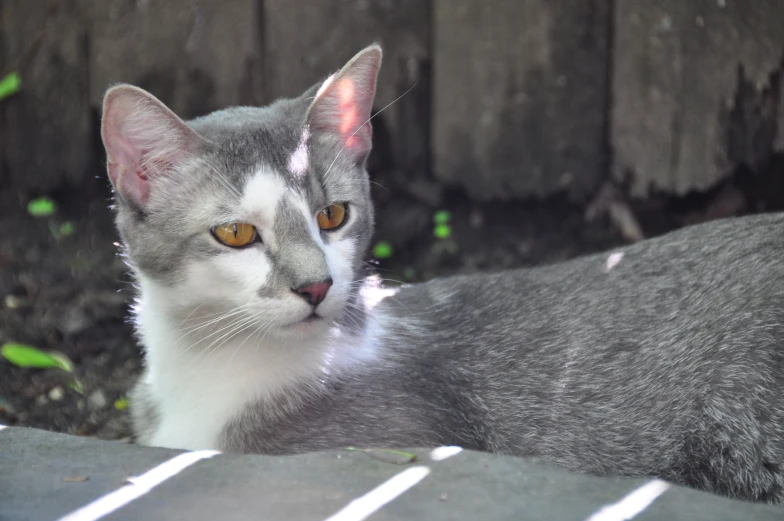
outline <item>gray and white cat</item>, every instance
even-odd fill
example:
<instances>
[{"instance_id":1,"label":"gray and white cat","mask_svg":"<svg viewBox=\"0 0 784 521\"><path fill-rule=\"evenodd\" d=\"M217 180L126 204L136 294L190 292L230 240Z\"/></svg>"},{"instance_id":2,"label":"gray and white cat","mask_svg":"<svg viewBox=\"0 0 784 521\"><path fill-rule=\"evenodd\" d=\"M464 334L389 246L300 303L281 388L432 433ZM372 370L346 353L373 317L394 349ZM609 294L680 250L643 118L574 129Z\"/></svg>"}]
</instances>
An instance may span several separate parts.
<instances>
[{"instance_id":1,"label":"gray and white cat","mask_svg":"<svg viewBox=\"0 0 784 521\"><path fill-rule=\"evenodd\" d=\"M579 471L606 475L653 476L735 497L765 501L784 499L784 215L770 215L722 221L689 228L616 251L537 269L440 279L391 291L365 275L363 260L374 225L365 162L371 147L370 114L382 53L376 45L357 54L343 69L295 99L281 100L265 108L230 108L185 123L151 95L127 84L111 88L105 97L102 132L117 203L117 224L140 290L135 311L146 369L131 398L138 441L155 446L280 454L351 446L414 446L459 445L465 448L538 458Z\"/></svg>"}]
</instances>

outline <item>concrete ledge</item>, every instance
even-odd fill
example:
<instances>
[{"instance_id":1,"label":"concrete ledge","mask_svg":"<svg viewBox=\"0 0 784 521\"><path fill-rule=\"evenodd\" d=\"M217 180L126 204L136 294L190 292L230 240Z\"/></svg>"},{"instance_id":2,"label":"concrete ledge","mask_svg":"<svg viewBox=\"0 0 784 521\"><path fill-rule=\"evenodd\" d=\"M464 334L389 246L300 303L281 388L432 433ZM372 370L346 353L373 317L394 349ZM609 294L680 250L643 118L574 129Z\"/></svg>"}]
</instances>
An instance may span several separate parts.
<instances>
[{"instance_id":1,"label":"concrete ledge","mask_svg":"<svg viewBox=\"0 0 784 521\"><path fill-rule=\"evenodd\" d=\"M321 521L358 521L372 515L372 520L540 520L643 521L666 520L756 521L784 519L784 507L739 502L655 481L586 476L520 459L472 452L413 450L418 459L408 464L389 463L360 452L341 451L282 457L182 452L88 439L23 428L6 428L0 431L0 520L56 520L75 512L67 521L160 519L215 520L231 521L251 519Z\"/></svg>"}]
</instances>

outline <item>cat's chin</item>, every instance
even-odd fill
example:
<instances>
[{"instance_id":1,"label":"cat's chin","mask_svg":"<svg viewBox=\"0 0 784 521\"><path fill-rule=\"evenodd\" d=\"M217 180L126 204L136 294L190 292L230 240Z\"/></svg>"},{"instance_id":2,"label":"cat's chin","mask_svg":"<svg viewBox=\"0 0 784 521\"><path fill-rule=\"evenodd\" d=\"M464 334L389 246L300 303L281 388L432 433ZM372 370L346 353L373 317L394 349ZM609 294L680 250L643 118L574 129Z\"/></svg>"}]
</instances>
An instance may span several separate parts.
<instances>
[{"instance_id":1,"label":"cat's chin","mask_svg":"<svg viewBox=\"0 0 784 521\"><path fill-rule=\"evenodd\" d=\"M313 313L301 319L285 325L279 328L279 333L290 337L301 338L308 338L318 336L328 330L333 320L326 317Z\"/></svg>"}]
</instances>

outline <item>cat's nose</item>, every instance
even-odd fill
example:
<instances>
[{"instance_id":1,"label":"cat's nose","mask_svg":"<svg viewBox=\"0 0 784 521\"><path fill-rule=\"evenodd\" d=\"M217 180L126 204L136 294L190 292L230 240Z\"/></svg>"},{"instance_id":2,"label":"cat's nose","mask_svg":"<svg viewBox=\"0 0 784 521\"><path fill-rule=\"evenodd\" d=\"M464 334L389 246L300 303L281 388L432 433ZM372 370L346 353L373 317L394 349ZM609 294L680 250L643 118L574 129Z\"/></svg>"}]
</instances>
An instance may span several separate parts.
<instances>
[{"instance_id":1,"label":"cat's nose","mask_svg":"<svg viewBox=\"0 0 784 521\"><path fill-rule=\"evenodd\" d=\"M294 292L295 292L307 300L311 306L317 306L324 300L330 287L333 283L332 279L330 278L323 281L314 283L308 283L296 288L292 288Z\"/></svg>"}]
</instances>

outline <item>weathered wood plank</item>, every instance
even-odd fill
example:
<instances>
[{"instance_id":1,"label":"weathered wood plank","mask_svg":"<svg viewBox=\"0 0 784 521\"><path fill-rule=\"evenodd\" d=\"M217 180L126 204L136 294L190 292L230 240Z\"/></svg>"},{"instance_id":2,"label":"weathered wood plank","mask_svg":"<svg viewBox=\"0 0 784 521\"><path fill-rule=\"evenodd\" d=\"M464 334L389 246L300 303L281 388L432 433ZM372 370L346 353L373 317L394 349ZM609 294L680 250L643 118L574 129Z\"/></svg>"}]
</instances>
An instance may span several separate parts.
<instances>
[{"instance_id":1,"label":"weathered wood plank","mask_svg":"<svg viewBox=\"0 0 784 521\"><path fill-rule=\"evenodd\" d=\"M618 180L631 174L633 194L644 197L651 189L680 194L710 187L729 174L736 164L745 164L753 168L763 165L769 158L776 139L777 117L784 109L771 87L779 88L771 76L781 72L784 53L784 2L777 0L626 0L616 3L612 119L613 171ZM779 135L784 132L779 123Z\"/></svg>"},{"instance_id":2,"label":"weathered wood plank","mask_svg":"<svg viewBox=\"0 0 784 521\"><path fill-rule=\"evenodd\" d=\"M430 2L425 0L320 0L316 2L305 0L266 0L264 4L265 68L266 102L282 96L293 97L338 69L359 50L377 40L384 46L384 62L380 75L374 109L379 110L395 102L374 120L375 155L383 154L385 162L393 162L396 168L413 174L427 169L429 162L429 96ZM409 88L416 84L414 89L397 101Z\"/></svg>"},{"instance_id":3,"label":"weathered wood plank","mask_svg":"<svg viewBox=\"0 0 784 521\"><path fill-rule=\"evenodd\" d=\"M132 83L150 91L182 116L191 117L231 105L257 103L262 99L261 70L262 65L259 3L255 0L93 0L90 48L90 98L94 106L99 106L106 87L118 82Z\"/></svg>"},{"instance_id":4,"label":"weathered wood plank","mask_svg":"<svg viewBox=\"0 0 784 521\"><path fill-rule=\"evenodd\" d=\"M564 191L576 199L586 199L597 188L607 165L606 134L608 85L610 1L606 0L495 0L434 0L434 172L442 181L465 188L472 197L482 199L545 196Z\"/></svg>"},{"instance_id":5,"label":"weathered wood plank","mask_svg":"<svg viewBox=\"0 0 784 521\"><path fill-rule=\"evenodd\" d=\"M2 62L9 68L18 68L22 79L22 92L0 103L0 160L4 163L2 184L21 194L43 193L67 185L78 185L87 179L94 161L93 132L87 93L86 27L80 13L79 0L52 2L21 0L5 0L0 6L0 51L3 55Z\"/></svg>"}]
</instances>

